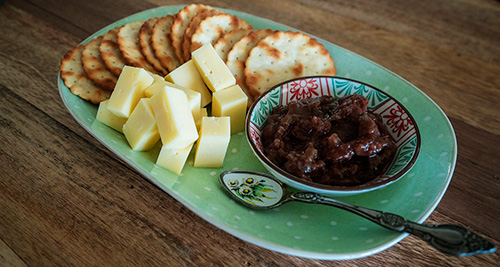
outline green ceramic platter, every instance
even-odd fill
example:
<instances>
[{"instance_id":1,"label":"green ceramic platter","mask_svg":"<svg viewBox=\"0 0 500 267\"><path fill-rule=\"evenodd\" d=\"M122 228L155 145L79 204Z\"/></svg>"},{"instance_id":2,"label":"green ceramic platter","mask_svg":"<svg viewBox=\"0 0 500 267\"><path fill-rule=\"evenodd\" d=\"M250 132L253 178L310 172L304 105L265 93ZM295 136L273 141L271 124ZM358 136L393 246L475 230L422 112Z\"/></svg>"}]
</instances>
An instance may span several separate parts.
<instances>
[{"instance_id":1,"label":"green ceramic platter","mask_svg":"<svg viewBox=\"0 0 500 267\"><path fill-rule=\"evenodd\" d=\"M225 170L238 169L267 172L252 152L243 133L232 135L223 168L217 169L192 168L192 153L180 177L154 164L159 147L147 152L135 152L130 149L123 135L95 120L97 107L72 95L59 76L58 87L63 102L76 121L98 140L146 178L208 222L237 237L265 248L297 256L322 259L350 259L368 256L389 248L408 235L391 232L355 215L326 206L297 203L290 203L273 210L255 211L239 205L229 198L218 183L218 175ZM422 144L420 154L413 168L399 181L379 190L349 197L339 197L342 201L399 214L413 221L422 222L431 214L444 194L452 176L457 154L455 134L449 121L441 109L421 91L405 80L384 68L362 57L340 47L317 38L330 52L335 61L338 76L355 79L372 85L385 91L401 102L413 115L421 132ZM176 13L184 6L165 6L138 13L116 22L100 30L82 42L83 44L115 27L133 21ZM246 20L257 29L264 28L298 31L287 26L248 14L229 10L223 10Z\"/></svg>"}]
</instances>

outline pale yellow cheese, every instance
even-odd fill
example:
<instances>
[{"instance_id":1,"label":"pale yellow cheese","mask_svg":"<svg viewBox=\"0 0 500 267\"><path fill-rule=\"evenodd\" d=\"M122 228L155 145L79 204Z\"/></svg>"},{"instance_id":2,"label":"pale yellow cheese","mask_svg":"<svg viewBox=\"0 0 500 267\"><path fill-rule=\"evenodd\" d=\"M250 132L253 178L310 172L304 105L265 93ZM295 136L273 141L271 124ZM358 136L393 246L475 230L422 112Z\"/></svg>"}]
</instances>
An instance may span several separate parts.
<instances>
[{"instance_id":1,"label":"pale yellow cheese","mask_svg":"<svg viewBox=\"0 0 500 267\"><path fill-rule=\"evenodd\" d=\"M201 119L200 111L201 109L201 94L198 92L182 86L168 82L166 81L167 86L182 90L186 95L188 99L189 106L193 115L193 117L195 121Z\"/></svg>"},{"instance_id":2,"label":"pale yellow cheese","mask_svg":"<svg viewBox=\"0 0 500 267\"><path fill-rule=\"evenodd\" d=\"M209 88L214 92L224 89L236 84L235 78L224 62L220 57L213 47L211 43L207 43L192 53L192 58L197 68L203 79Z\"/></svg>"},{"instance_id":3,"label":"pale yellow cheese","mask_svg":"<svg viewBox=\"0 0 500 267\"><path fill-rule=\"evenodd\" d=\"M195 119L196 126L199 132L201 126L202 118L208 116L208 113L207 108L202 108L200 109L199 118L197 119Z\"/></svg>"},{"instance_id":4,"label":"pale yellow cheese","mask_svg":"<svg viewBox=\"0 0 500 267\"><path fill-rule=\"evenodd\" d=\"M185 148L198 139L198 134L193 116L191 112L186 94L181 90L171 87L164 87L154 94L150 99L157 123L157 125L163 146L169 149L181 149Z\"/></svg>"},{"instance_id":5,"label":"pale yellow cheese","mask_svg":"<svg viewBox=\"0 0 500 267\"><path fill-rule=\"evenodd\" d=\"M240 87L239 85L235 85L230 87L223 90L219 91L213 93L212 108L212 115L218 117L225 116L229 116L231 119L231 134L239 132L244 131L248 97L247 96Z\"/></svg>"},{"instance_id":6,"label":"pale yellow cheese","mask_svg":"<svg viewBox=\"0 0 500 267\"><path fill-rule=\"evenodd\" d=\"M97 120L110 127L120 132L122 132L123 124L128 120L125 118L119 117L110 112L107 107L109 99L104 101L100 102L97 113L96 118Z\"/></svg>"},{"instance_id":7,"label":"pale yellow cheese","mask_svg":"<svg viewBox=\"0 0 500 267\"><path fill-rule=\"evenodd\" d=\"M202 167L215 168L222 167L223 163L230 139L230 117L203 117L200 132L200 136L197 142L194 163L194 167Z\"/></svg>"},{"instance_id":8,"label":"pale yellow cheese","mask_svg":"<svg viewBox=\"0 0 500 267\"><path fill-rule=\"evenodd\" d=\"M164 77L157 74L156 74L149 72L149 74L153 77L154 81L152 82L161 81L165 81L165 78Z\"/></svg>"},{"instance_id":9,"label":"pale yellow cheese","mask_svg":"<svg viewBox=\"0 0 500 267\"><path fill-rule=\"evenodd\" d=\"M169 87L179 89L183 91L186 95L188 99L190 109L192 114L195 121L201 119L200 111L201 107L201 94L198 92L179 85L174 84L170 82L164 81L156 81L149 87L145 91L146 97L150 97L154 95L157 91L165 87Z\"/></svg>"},{"instance_id":10,"label":"pale yellow cheese","mask_svg":"<svg viewBox=\"0 0 500 267\"><path fill-rule=\"evenodd\" d=\"M143 151L151 149L158 141L160 138L155 117L150 102L150 98L142 98L139 102L127 121L123 126L123 132L129 144L133 150L138 151Z\"/></svg>"},{"instance_id":11,"label":"pale yellow cheese","mask_svg":"<svg viewBox=\"0 0 500 267\"><path fill-rule=\"evenodd\" d=\"M154 80L152 84L144 90L145 97L151 97L161 86L166 80L162 76L155 74L151 74Z\"/></svg>"},{"instance_id":12,"label":"pale yellow cheese","mask_svg":"<svg viewBox=\"0 0 500 267\"><path fill-rule=\"evenodd\" d=\"M211 95L208 89L198 71L192 60L189 60L168 74L165 78L168 81L173 83L198 92L201 94L201 107L208 105L211 101Z\"/></svg>"},{"instance_id":13,"label":"pale yellow cheese","mask_svg":"<svg viewBox=\"0 0 500 267\"><path fill-rule=\"evenodd\" d=\"M192 148L194 143L192 143L187 147L183 149L170 149L163 146L158 156L156 164L166 169L179 175L181 172Z\"/></svg>"},{"instance_id":14,"label":"pale yellow cheese","mask_svg":"<svg viewBox=\"0 0 500 267\"><path fill-rule=\"evenodd\" d=\"M150 85L150 86L145 89L144 94L145 92L145 97L149 98L151 97L162 88L164 88L166 85L166 81L162 81L159 80L155 81Z\"/></svg>"},{"instance_id":15,"label":"pale yellow cheese","mask_svg":"<svg viewBox=\"0 0 500 267\"><path fill-rule=\"evenodd\" d=\"M140 99L144 97L144 90L153 83L153 78L145 69L125 66L120 74L113 92L110 97L107 108L117 116L125 118L128 118Z\"/></svg>"}]
</instances>

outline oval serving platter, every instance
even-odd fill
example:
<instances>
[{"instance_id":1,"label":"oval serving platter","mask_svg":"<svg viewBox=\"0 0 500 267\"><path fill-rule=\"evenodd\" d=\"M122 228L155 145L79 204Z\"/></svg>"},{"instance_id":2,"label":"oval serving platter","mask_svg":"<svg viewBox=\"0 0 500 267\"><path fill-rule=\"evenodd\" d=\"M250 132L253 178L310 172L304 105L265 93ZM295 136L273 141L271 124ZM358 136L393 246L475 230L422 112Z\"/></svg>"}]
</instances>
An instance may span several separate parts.
<instances>
[{"instance_id":1,"label":"oval serving platter","mask_svg":"<svg viewBox=\"0 0 500 267\"><path fill-rule=\"evenodd\" d=\"M403 239L407 234L393 233L355 215L326 206L292 203L274 210L252 211L230 200L218 183L218 175L225 170L237 169L267 172L252 152L242 132L232 136L223 166L219 169L192 168L193 152L180 177L154 164L159 147L147 152L135 152L130 149L123 135L95 120L97 106L81 99L71 93L58 75L58 89L64 105L79 124L110 150L154 184L173 197L202 218L219 228L243 240L271 250L302 257L335 260L360 258L385 250ZM339 197L342 201L399 214L413 221L422 222L432 213L444 194L453 174L457 154L455 134L449 121L441 109L419 89L390 71L364 58L336 45L312 36L325 46L334 58L338 76L360 80L386 91L403 104L413 115L421 132L422 144L419 156L411 171L398 181L382 189L354 196ZM177 13L183 6L164 6L134 14L105 27L84 40L83 44L117 26L135 21ZM244 13L225 9L220 9L244 19L256 29L297 30L275 22ZM399 123L403 127L406 121L402 119Z\"/></svg>"}]
</instances>

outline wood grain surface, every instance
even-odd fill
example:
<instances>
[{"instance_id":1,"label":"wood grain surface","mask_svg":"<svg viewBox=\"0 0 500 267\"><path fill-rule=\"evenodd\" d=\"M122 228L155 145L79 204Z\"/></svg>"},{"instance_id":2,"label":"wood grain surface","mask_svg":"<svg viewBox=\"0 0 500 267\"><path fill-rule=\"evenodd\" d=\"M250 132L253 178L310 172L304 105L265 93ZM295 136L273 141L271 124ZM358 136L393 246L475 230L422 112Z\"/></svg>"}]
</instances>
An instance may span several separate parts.
<instances>
[{"instance_id":1,"label":"wood grain surface","mask_svg":"<svg viewBox=\"0 0 500 267\"><path fill-rule=\"evenodd\" d=\"M0 7L0 265L5 266L152 266L324 266L498 266L500 252L463 258L456 258L443 255L416 238L408 237L389 249L369 257L347 261L325 261L295 257L264 249L236 238L209 224L144 178L117 158L76 123L65 108L58 94L56 81L61 57L71 48L94 32L117 20L143 10L163 5L182 5L192 3L187 1L133 0L114 1L110 0L67 1L59 0L6 0ZM427 223L454 223L467 226L500 246L500 161L500 2L492 0L396 0L388 1L354 0L349 1L263 0L213 0L200 3L241 11L269 19L309 33L359 54L393 71L415 85L432 98L448 115L456 132L458 143L458 161L449 189Z\"/></svg>"}]
</instances>

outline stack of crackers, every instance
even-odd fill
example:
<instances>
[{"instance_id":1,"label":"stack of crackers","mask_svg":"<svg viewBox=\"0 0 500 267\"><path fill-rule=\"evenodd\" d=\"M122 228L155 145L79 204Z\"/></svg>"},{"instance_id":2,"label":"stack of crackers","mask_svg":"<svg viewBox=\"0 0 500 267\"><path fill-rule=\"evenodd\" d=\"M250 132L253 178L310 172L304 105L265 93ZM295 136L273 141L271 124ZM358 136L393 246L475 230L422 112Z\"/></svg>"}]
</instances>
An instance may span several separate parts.
<instances>
[{"instance_id":1,"label":"stack of crackers","mask_svg":"<svg viewBox=\"0 0 500 267\"><path fill-rule=\"evenodd\" d=\"M123 67L127 65L143 68L152 73L164 76L192 58L190 53L207 43L211 43L234 75L238 84L249 97L250 102L272 86L293 78L316 75L335 75L336 71L333 60L327 50L314 39L307 35L297 32L262 29L256 30L242 19L206 5L194 4L185 7L176 14L153 18L143 21L135 21L113 29L107 33L94 39L86 45L80 45L67 52L61 63L61 77L72 93L84 99L96 104L109 98Z\"/></svg>"}]
</instances>

